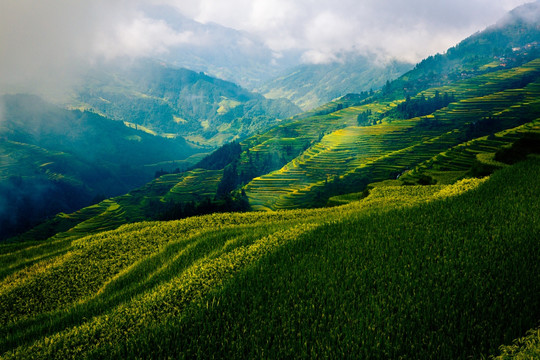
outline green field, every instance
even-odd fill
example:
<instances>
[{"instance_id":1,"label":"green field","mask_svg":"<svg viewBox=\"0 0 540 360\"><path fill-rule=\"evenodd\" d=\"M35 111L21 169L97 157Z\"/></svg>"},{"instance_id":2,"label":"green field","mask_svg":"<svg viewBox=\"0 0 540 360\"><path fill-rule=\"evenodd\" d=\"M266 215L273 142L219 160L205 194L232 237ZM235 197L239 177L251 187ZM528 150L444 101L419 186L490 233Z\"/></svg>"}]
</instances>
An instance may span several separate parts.
<instances>
[{"instance_id":1,"label":"green field","mask_svg":"<svg viewBox=\"0 0 540 360\"><path fill-rule=\"evenodd\" d=\"M540 262L539 235L540 159L536 157L498 171L488 179L463 180L452 185L418 186L377 185L366 198L335 208L237 214L218 214L169 222L141 222L77 239L67 237L40 243L19 243L0 246L0 311L2 359L16 358L193 357L332 357L453 359L498 354L498 347L524 335L540 318Z\"/></svg>"}]
</instances>

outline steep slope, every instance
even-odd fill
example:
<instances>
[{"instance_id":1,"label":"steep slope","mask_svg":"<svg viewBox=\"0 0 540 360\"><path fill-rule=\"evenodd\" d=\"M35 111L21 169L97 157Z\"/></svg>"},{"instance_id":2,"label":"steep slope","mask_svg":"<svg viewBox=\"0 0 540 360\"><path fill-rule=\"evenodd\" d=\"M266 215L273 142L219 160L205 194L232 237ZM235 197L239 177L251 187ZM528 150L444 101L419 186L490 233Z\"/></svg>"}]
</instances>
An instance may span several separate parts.
<instances>
[{"instance_id":1,"label":"steep slope","mask_svg":"<svg viewBox=\"0 0 540 360\"><path fill-rule=\"evenodd\" d=\"M41 220L60 212L71 212L98 200L115 195L124 193L149 181L157 169L153 164L163 161L184 159L202 149L189 144L181 138L166 139L146 134L92 113L65 110L49 104L34 96L21 95L7 96L2 97L2 120L0 124L0 152L1 156L0 171L0 215L1 239L25 229Z\"/></svg>"},{"instance_id":2,"label":"steep slope","mask_svg":"<svg viewBox=\"0 0 540 360\"><path fill-rule=\"evenodd\" d=\"M430 87L440 86L486 73L512 67L518 66L534 59L540 57L540 29L538 25L540 21L540 2L536 1L521 6L512 11L497 23L478 33L474 34L443 54L438 54L429 57L416 65L415 69L401 77L384 88L383 95L401 98L407 95L413 95Z\"/></svg>"},{"instance_id":3,"label":"steep slope","mask_svg":"<svg viewBox=\"0 0 540 360\"><path fill-rule=\"evenodd\" d=\"M257 89L268 98L287 98L306 111L314 108L349 93L367 92L380 89L389 80L393 80L412 68L412 64L397 61L383 62L374 62L375 56L370 57L358 55L350 55L341 62L326 64L306 64L298 66L273 79Z\"/></svg>"},{"instance_id":4,"label":"steep slope","mask_svg":"<svg viewBox=\"0 0 540 360\"><path fill-rule=\"evenodd\" d=\"M162 136L171 137L181 136L192 141L204 144L219 145L266 129L278 121L298 113L300 109L286 99L269 100L258 94L251 93L235 84L181 68L176 68L148 60L138 62L126 68L111 66L89 75L88 79L78 93L71 106L90 110L144 129Z\"/></svg>"}]
</instances>

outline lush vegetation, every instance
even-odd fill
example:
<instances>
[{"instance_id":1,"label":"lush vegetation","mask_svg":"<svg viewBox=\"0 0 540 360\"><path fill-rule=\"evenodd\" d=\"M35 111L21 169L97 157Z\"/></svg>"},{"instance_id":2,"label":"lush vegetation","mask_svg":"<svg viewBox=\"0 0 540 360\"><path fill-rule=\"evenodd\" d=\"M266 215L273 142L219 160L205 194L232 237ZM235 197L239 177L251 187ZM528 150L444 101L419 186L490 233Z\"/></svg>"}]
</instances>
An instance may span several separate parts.
<instances>
[{"instance_id":1,"label":"lush vegetation","mask_svg":"<svg viewBox=\"0 0 540 360\"><path fill-rule=\"evenodd\" d=\"M337 358L466 359L470 358L525 359L539 356L538 321L540 317L540 183L540 60L536 51L537 27L512 13L506 22L471 37L443 55L431 57L394 82L388 81L381 91L350 94L302 114L281 121L268 130L251 128L249 137L225 145L209 155L184 160L186 171L168 171L156 166L179 164L175 161L152 164L156 179L122 196L106 199L70 214L61 213L13 240L0 244L0 358ZM192 72L158 66L136 79L142 91L126 94L134 75L107 84L90 97L107 94L107 111L127 111L127 104L154 112L167 108L175 124L217 143L247 124L236 120L247 114L255 119L265 106L252 103L257 97L233 85ZM199 88L213 95L211 102L194 99L181 114L172 109L186 99L177 99ZM33 144L31 155L39 162L50 156L61 156ZM134 117L129 134L157 131ZM219 115L198 125L187 120L198 112ZM22 175L8 178L11 185L22 187L27 179ZM11 148L28 145L9 139ZM99 122L101 116L78 113ZM55 165L42 162L45 170ZM97 157L108 152L96 149Z\"/></svg>"},{"instance_id":2,"label":"lush vegetation","mask_svg":"<svg viewBox=\"0 0 540 360\"><path fill-rule=\"evenodd\" d=\"M493 72L444 87L427 90L419 95L417 100L386 102L377 101L346 107L327 115L316 115L286 124L263 135L246 140L242 144L249 146L251 154L256 153L259 159L244 160L238 168L244 168L257 176L244 187L254 209L274 209L317 206L323 205L330 196L342 193L362 191L368 183L395 177L451 147L472 139L490 134L534 120L538 117L538 110L540 62L534 61L521 67ZM271 157L282 159L283 166L271 172L260 174L250 168L261 168L260 163ZM400 120L399 114L416 109L423 112L423 116ZM424 109L441 108L426 116ZM358 117L368 120L358 127ZM301 146L307 142L310 146L306 149Z\"/></svg>"},{"instance_id":3,"label":"lush vegetation","mask_svg":"<svg viewBox=\"0 0 540 360\"><path fill-rule=\"evenodd\" d=\"M432 184L447 178L454 181L466 175L488 175L499 166L492 155L517 140L509 135L496 135L502 131L535 122L539 114L540 82L540 62L535 60L518 67L492 69L483 74L454 81L445 86L427 89L414 96L396 99L393 92L364 93L357 95L348 95L304 114L286 120L269 130L224 146L198 163L187 173L164 175L143 188L112 200L115 209L112 213L108 202L98 206L101 211L81 210L80 215L57 216L24 238L45 238L68 229L82 228L81 235L91 228L94 233L105 227L111 229L123 223L205 213L214 206L216 211L246 209L242 192L246 194L251 208L257 210L303 208L325 206L331 197L343 194L361 192L372 182L399 177L402 184ZM459 152L469 141L489 136L479 150ZM398 86L407 77L411 82L421 66L386 87ZM455 169L452 175L436 173L449 168ZM445 158L449 158L445 165L436 165ZM407 119L411 115L421 115Z\"/></svg>"},{"instance_id":4,"label":"lush vegetation","mask_svg":"<svg viewBox=\"0 0 540 360\"><path fill-rule=\"evenodd\" d=\"M409 96L406 98L405 102L398 104L396 108L396 115L402 119L408 119L431 114L438 110L443 108L456 101L455 97L445 92L442 96L437 90L432 98L425 98L422 94L420 97L413 99Z\"/></svg>"},{"instance_id":5,"label":"lush vegetation","mask_svg":"<svg viewBox=\"0 0 540 360\"><path fill-rule=\"evenodd\" d=\"M512 345L501 346L500 350L501 354L493 359L497 360L501 360L514 359L519 360L536 359L540 357L540 329L533 330L529 330L527 336L515 340Z\"/></svg>"},{"instance_id":6,"label":"lush vegetation","mask_svg":"<svg viewBox=\"0 0 540 360\"><path fill-rule=\"evenodd\" d=\"M376 185L367 197L340 207L271 213L219 214L170 222L138 223L76 240L68 237L41 243L15 243L0 246L1 262L0 322L2 358L165 357L189 358L194 356L231 358L260 357L294 357L433 358L450 359L497 354L499 345L513 341L535 325L539 315L539 245L540 225L538 221L540 160L533 158L497 172L488 180L465 180L452 185L418 186Z\"/></svg>"}]
</instances>

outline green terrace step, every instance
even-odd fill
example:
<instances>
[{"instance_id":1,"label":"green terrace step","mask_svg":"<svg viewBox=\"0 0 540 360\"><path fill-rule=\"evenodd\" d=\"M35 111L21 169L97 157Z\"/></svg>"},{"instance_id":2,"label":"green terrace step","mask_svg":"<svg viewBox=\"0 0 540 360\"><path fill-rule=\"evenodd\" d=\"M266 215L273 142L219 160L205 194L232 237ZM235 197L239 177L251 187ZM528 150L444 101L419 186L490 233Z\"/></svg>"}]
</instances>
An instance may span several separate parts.
<instances>
[{"instance_id":1,"label":"green terrace step","mask_svg":"<svg viewBox=\"0 0 540 360\"><path fill-rule=\"evenodd\" d=\"M451 85L433 88L421 92L418 96L423 95L427 97L433 97L437 90L441 94L445 92L454 94L459 99L474 97L478 97L510 88L523 88L522 81L526 81L532 77L538 76L540 72L540 59L536 59L520 67L507 70L501 70L494 72L459 81Z\"/></svg>"},{"instance_id":2,"label":"green terrace step","mask_svg":"<svg viewBox=\"0 0 540 360\"><path fill-rule=\"evenodd\" d=\"M423 174L433 175L434 178L438 178L437 172L441 170L448 171L457 171L463 174L470 169L473 163L481 158L482 154L493 154L502 147L511 145L525 133L535 132L540 134L540 118L520 126L502 131L497 133L492 136L485 136L456 146L420 164L404 175L401 179L414 182ZM498 163L502 166L505 165Z\"/></svg>"},{"instance_id":3,"label":"green terrace step","mask_svg":"<svg viewBox=\"0 0 540 360\"><path fill-rule=\"evenodd\" d=\"M130 193L135 196L142 195L162 196L168 193L172 187L174 187L182 178L183 174L166 174L150 182L144 186L138 189L131 191Z\"/></svg>"},{"instance_id":4,"label":"green terrace step","mask_svg":"<svg viewBox=\"0 0 540 360\"><path fill-rule=\"evenodd\" d=\"M315 196L309 193L324 186L324 182L339 174L350 183L367 176L373 181L391 177L442 152L460 143L467 132L467 126L471 126L484 118L495 116L501 116L500 126L514 126L533 119L529 118L539 109L540 89L537 79L523 89L511 89L500 91L503 85L495 83L485 87L498 92L490 94L481 93L481 97L462 100L436 112L426 118L437 121L437 127L421 129L421 118L395 121L368 127L350 126L333 132L323 137L320 142L279 170L252 180L245 188L254 209L282 209L309 206ZM513 72L497 74L507 82L513 83L527 72L522 70ZM457 158L454 162L447 164L447 168L457 171L471 164L466 161ZM538 63L529 70L538 78ZM416 129L409 134L408 129Z\"/></svg>"},{"instance_id":5,"label":"green terrace step","mask_svg":"<svg viewBox=\"0 0 540 360\"><path fill-rule=\"evenodd\" d=\"M379 146L364 148L361 155L358 154L358 149L362 141L358 141L360 136L377 138L381 136L381 130L377 128L383 125L368 127L350 127L336 131L324 137L321 142L281 169L270 174L255 179L246 186L246 191L251 202L255 208L265 207L270 208L285 208L290 198L301 197L305 195L306 179L308 184L326 181L329 176L335 176L348 171L359 163L359 157L368 158L379 152ZM280 199L275 206L267 206L261 197L268 199L267 196L254 196L255 192L268 193L276 192L284 186L288 188L285 197L281 191ZM394 145L403 134L403 130L413 125L403 122L400 127L395 124L387 129L386 133L394 132L393 137L389 143ZM305 177L299 180L297 175L305 170ZM291 173L295 174L294 178Z\"/></svg>"},{"instance_id":6,"label":"green terrace step","mask_svg":"<svg viewBox=\"0 0 540 360\"><path fill-rule=\"evenodd\" d=\"M192 201L196 202L202 200L207 197L212 197L216 194L218 185L221 180L223 174L223 170L212 170L196 169L183 174L183 175L164 197L164 200L171 200L184 203Z\"/></svg>"},{"instance_id":7,"label":"green terrace step","mask_svg":"<svg viewBox=\"0 0 540 360\"><path fill-rule=\"evenodd\" d=\"M124 223L125 223L124 211L119 204L111 200L105 200L98 206L100 212L82 221L67 231L60 233L53 237L53 239L62 239L72 237L76 238L77 237L85 236L89 234L113 229Z\"/></svg>"},{"instance_id":8,"label":"green terrace step","mask_svg":"<svg viewBox=\"0 0 540 360\"><path fill-rule=\"evenodd\" d=\"M166 174L154 180L142 187L127 194L103 201L98 204L85 208L71 214L60 214L51 220L23 235L24 239L40 238L39 234L49 232L51 228L55 229L57 239L79 238L86 235L117 228L123 224L143 221L149 218L147 212L155 212L154 207L156 203L163 203L167 201L182 202L197 201L207 197L213 197L216 193L218 184L222 176L222 170L212 171L198 169L189 172L178 174Z\"/></svg>"}]
</instances>

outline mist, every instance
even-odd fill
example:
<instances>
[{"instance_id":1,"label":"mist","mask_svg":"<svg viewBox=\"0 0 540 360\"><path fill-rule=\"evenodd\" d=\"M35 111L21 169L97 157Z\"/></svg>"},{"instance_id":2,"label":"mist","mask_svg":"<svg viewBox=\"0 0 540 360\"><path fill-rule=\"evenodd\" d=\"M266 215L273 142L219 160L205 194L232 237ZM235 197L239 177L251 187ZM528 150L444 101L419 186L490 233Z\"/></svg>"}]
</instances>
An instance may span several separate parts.
<instances>
[{"instance_id":1,"label":"mist","mask_svg":"<svg viewBox=\"0 0 540 360\"><path fill-rule=\"evenodd\" d=\"M68 0L7 0L0 3L0 91L4 93L29 92L51 97L63 96L80 81L82 75L89 69L99 64L122 58L126 61L145 56L154 56L167 51L169 47L189 40L190 33L173 31L166 22L147 18L139 8L143 1L111 0L74 1Z\"/></svg>"},{"instance_id":2,"label":"mist","mask_svg":"<svg viewBox=\"0 0 540 360\"><path fill-rule=\"evenodd\" d=\"M233 41L258 49L261 58L278 62L289 52L299 53L298 62L321 64L341 60L341 54L370 53L383 60L393 58L414 63L431 54L444 51L472 33L494 23L508 11L527 1L519 0L457 0L452 2L421 0L401 1L357 0L345 0L338 3L325 0L301 0L292 2L283 0L101 0L83 1L61 0L3 0L0 4L0 93L31 92L50 98L66 96L88 70L97 65L114 61L128 62L141 57L166 58L174 63L183 64L182 53L182 46L214 47L217 42L204 37L213 34L202 27L184 26L159 17L149 15L147 9L158 6L168 6L169 12L175 12L209 27L218 25L236 31L241 35ZM211 58L202 60L210 63L218 57L215 52L209 52Z\"/></svg>"}]
</instances>

